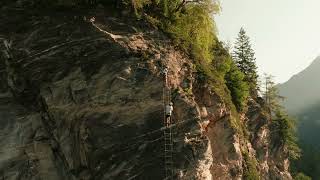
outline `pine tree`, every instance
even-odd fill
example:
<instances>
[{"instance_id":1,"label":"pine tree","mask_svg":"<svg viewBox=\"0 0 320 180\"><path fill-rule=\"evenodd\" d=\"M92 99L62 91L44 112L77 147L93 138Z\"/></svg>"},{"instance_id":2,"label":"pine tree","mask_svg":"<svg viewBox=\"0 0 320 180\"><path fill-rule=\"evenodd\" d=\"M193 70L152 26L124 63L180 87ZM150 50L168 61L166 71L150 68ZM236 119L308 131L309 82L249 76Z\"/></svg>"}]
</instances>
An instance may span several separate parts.
<instances>
[{"instance_id":1,"label":"pine tree","mask_svg":"<svg viewBox=\"0 0 320 180\"><path fill-rule=\"evenodd\" d=\"M273 145L275 149L287 147L286 148L289 157L293 159L297 159L301 156L301 151L297 143L296 127L295 120L290 117L283 106L281 105L281 101L285 98L279 95L279 92L275 84L271 75L265 75L265 92L264 94L267 108L269 112L269 115L271 119L271 126L270 124L271 132L271 137L273 140Z\"/></svg>"},{"instance_id":2,"label":"pine tree","mask_svg":"<svg viewBox=\"0 0 320 180\"><path fill-rule=\"evenodd\" d=\"M245 29L241 28L235 43L233 54L233 58L236 64L240 70L244 73L245 77L245 81L249 84L250 88L250 94L255 94L257 89L258 89L257 83L258 83L257 67L255 61L256 60L254 51L251 46L250 42L250 38L246 35Z\"/></svg>"},{"instance_id":3,"label":"pine tree","mask_svg":"<svg viewBox=\"0 0 320 180\"><path fill-rule=\"evenodd\" d=\"M269 108L274 110L278 109L281 110L285 108L283 106L282 108L281 102L285 99L283 96L279 95L279 91L277 87L276 86L275 82L273 80L274 77L271 75L265 74L265 91L264 93L265 101Z\"/></svg>"}]
</instances>

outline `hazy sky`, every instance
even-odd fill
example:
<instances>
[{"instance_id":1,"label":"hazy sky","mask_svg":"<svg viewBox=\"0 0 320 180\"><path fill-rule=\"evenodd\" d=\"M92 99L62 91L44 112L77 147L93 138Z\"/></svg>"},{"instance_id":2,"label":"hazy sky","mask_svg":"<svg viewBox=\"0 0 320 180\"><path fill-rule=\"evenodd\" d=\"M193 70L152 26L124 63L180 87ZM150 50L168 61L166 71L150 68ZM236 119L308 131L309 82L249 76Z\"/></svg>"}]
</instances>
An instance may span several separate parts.
<instances>
[{"instance_id":1,"label":"hazy sky","mask_svg":"<svg viewBox=\"0 0 320 180\"><path fill-rule=\"evenodd\" d=\"M252 46L255 49L258 67L261 74L265 72L276 76L275 80L279 83L286 81L293 75L299 72L308 66L316 56L320 54L320 0L220 0L222 8L222 12L215 17L218 28L220 39L233 43L239 31L240 27L244 27L251 39Z\"/></svg>"}]
</instances>

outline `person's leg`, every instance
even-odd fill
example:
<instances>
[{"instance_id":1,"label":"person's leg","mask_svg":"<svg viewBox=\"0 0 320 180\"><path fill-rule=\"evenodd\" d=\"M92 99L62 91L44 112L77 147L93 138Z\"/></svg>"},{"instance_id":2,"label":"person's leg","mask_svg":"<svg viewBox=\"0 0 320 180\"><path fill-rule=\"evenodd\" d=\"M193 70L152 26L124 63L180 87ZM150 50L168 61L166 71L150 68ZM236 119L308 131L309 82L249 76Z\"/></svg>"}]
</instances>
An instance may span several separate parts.
<instances>
[{"instance_id":1,"label":"person's leg","mask_svg":"<svg viewBox=\"0 0 320 180\"><path fill-rule=\"evenodd\" d=\"M169 125L169 115L166 115L166 127L170 126Z\"/></svg>"},{"instance_id":2,"label":"person's leg","mask_svg":"<svg viewBox=\"0 0 320 180\"><path fill-rule=\"evenodd\" d=\"M171 119L170 115L168 115L167 122L168 126L171 125Z\"/></svg>"}]
</instances>

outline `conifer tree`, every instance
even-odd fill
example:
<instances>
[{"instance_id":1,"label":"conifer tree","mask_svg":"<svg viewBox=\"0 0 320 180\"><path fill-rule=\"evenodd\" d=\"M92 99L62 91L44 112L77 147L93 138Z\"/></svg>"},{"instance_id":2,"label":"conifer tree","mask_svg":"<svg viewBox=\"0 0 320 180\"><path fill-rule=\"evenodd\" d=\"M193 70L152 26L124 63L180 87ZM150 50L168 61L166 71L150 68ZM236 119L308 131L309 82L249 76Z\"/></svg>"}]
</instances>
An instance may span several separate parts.
<instances>
[{"instance_id":1,"label":"conifer tree","mask_svg":"<svg viewBox=\"0 0 320 180\"><path fill-rule=\"evenodd\" d=\"M277 109L282 110L283 108L281 104L281 100L282 102L285 98L283 96L279 95L279 91L277 87L276 86L275 82L273 80L274 77L271 75L266 74L264 75L265 77L265 91L264 93L265 101L269 108L275 110Z\"/></svg>"},{"instance_id":2,"label":"conifer tree","mask_svg":"<svg viewBox=\"0 0 320 180\"><path fill-rule=\"evenodd\" d=\"M287 147L286 148L289 157L293 159L297 159L301 156L301 151L297 143L296 128L295 122L288 114L285 109L281 104L281 100L285 97L280 96L277 88L273 80L273 76L267 75L265 77L265 97L267 108L269 112L269 115L271 119L271 126L270 124L271 132L271 137L273 140L273 145L275 149Z\"/></svg>"},{"instance_id":3,"label":"conifer tree","mask_svg":"<svg viewBox=\"0 0 320 180\"><path fill-rule=\"evenodd\" d=\"M250 43L250 39L246 34L245 29L241 28L235 43L233 54L233 58L236 64L240 70L244 73L245 77L245 81L249 84L250 88L250 94L254 93L255 94L258 87L257 86L258 81L257 68L255 61L256 60L254 51L252 48Z\"/></svg>"}]
</instances>

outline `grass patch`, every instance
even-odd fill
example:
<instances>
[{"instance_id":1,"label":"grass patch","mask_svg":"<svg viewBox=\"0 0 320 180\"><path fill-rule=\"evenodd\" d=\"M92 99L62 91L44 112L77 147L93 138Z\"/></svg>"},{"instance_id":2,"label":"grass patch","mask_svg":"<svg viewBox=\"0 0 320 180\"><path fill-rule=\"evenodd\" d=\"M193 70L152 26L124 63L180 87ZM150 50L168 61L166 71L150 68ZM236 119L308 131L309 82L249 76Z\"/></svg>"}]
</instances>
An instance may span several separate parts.
<instances>
[{"instance_id":1,"label":"grass patch","mask_svg":"<svg viewBox=\"0 0 320 180\"><path fill-rule=\"evenodd\" d=\"M244 166L243 179L248 180L260 180L259 173L256 167L257 167L257 163L255 159L251 158L247 152L243 152L242 155L243 153L244 162Z\"/></svg>"}]
</instances>

